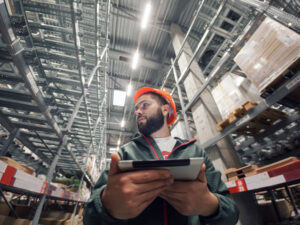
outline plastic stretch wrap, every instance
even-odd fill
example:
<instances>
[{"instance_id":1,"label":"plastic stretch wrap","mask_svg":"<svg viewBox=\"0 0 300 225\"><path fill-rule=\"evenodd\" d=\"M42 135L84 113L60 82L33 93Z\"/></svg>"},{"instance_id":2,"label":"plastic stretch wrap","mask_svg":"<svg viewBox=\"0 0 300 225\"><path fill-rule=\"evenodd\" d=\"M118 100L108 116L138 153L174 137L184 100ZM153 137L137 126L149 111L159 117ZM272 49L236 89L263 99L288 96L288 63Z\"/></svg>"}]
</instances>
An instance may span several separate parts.
<instances>
[{"instance_id":1,"label":"plastic stretch wrap","mask_svg":"<svg viewBox=\"0 0 300 225\"><path fill-rule=\"evenodd\" d=\"M230 113L248 101L254 102L258 103L261 99L258 91L254 85L247 79L237 75L228 73L223 76L223 79L219 82L217 86L213 88L212 93L214 99L220 112L222 119L227 118Z\"/></svg>"},{"instance_id":2,"label":"plastic stretch wrap","mask_svg":"<svg viewBox=\"0 0 300 225\"><path fill-rule=\"evenodd\" d=\"M234 60L236 63L248 77L257 88L260 93L264 92L265 88L279 78L292 65L299 59L300 53L300 35L281 24L267 17L245 45L236 56Z\"/></svg>"}]
</instances>

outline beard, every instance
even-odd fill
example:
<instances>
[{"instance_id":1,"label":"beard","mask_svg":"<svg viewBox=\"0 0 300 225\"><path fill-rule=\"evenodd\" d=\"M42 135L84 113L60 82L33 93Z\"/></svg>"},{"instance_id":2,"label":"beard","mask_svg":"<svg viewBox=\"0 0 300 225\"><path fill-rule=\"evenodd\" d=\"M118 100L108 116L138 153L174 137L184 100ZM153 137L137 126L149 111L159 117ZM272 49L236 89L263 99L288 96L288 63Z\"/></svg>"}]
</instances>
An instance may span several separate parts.
<instances>
[{"instance_id":1,"label":"beard","mask_svg":"<svg viewBox=\"0 0 300 225\"><path fill-rule=\"evenodd\" d=\"M146 122L144 124L137 122L139 132L146 136L148 136L157 131L163 126L164 122L164 117L160 108L159 108L156 113L156 114L148 118L145 118Z\"/></svg>"}]
</instances>

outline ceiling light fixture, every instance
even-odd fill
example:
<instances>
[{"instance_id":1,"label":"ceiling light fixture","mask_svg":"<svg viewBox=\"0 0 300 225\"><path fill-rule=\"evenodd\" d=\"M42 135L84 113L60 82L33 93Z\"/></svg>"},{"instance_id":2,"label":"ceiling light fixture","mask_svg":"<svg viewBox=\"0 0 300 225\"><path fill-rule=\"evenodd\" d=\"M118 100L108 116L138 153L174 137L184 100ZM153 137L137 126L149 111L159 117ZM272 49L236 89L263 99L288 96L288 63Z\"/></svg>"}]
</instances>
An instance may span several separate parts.
<instances>
[{"instance_id":1,"label":"ceiling light fixture","mask_svg":"<svg viewBox=\"0 0 300 225\"><path fill-rule=\"evenodd\" d=\"M113 101L113 105L120 106L124 106L125 104L126 97L126 93L125 91L115 90L114 89Z\"/></svg>"},{"instance_id":2,"label":"ceiling light fixture","mask_svg":"<svg viewBox=\"0 0 300 225\"><path fill-rule=\"evenodd\" d=\"M125 125L125 120L123 119L120 124L121 127L124 127Z\"/></svg>"},{"instance_id":3,"label":"ceiling light fixture","mask_svg":"<svg viewBox=\"0 0 300 225\"><path fill-rule=\"evenodd\" d=\"M132 89L132 85L130 83L127 88L127 96L130 96Z\"/></svg>"},{"instance_id":4,"label":"ceiling light fixture","mask_svg":"<svg viewBox=\"0 0 300 225\"><path fill-rule=\"evenodd\" d=\"M144 29L146 28L149 20L151 9L151 4L152 3L148 2L145 7L145 8L141 24L141 28Z\"/></svg>"},{"instance_id":5,"label":"ceiling light fixture","mask_svg":"<svg viewBox=\"0 0 300 225\"><path fill-rule=\"evenodd\" d=\"M118 147L120 144L120 138L117 143Z\"/></svg>"},{"instance_id":6,"label":"ceiling light fixture","mask_svg":"<svg viewBox=\"0 0 300 225\"><path fill-rule=\"evenodd\" d=\"M138 50L137 50L134 55L132 61L132 68L134 71L137 67L139 55Z\"/></svg>"}]
</instances>

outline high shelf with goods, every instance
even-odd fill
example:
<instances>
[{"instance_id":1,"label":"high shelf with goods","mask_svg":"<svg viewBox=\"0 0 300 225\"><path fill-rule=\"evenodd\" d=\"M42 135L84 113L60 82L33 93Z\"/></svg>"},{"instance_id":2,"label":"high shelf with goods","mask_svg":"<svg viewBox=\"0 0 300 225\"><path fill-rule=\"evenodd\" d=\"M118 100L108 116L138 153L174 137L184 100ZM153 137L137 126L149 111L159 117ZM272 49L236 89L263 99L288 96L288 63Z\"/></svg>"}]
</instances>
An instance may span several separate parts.
<instances>
[{"instance_id":1,"label":"high shelf with goods","mask_svg":"<svg viewBox=\"0 0 300 225\"><path fill-rule=\"evenodd\" d=\"M40 192L34 193L26 187L14 187L12 183L1 183L2 190L32 195L40 199L33 220L34 225L38 224L43 207L47 199L64 199L65 193L55 193L52 183L54 176L75 176L83 181L87 182L89 187L93 187L98 174L91 174L93 168L89 169L89 159L92 155L94 160L92 166L97 165L97 170L103 170L105 163L105 139L104 135L106 119L106 70L109 35L108 29L110 1L95 1L92 9L89 1L76 1L53 3L47 3L28 0L24 1L0 1L0 25L1 37L0 46L1 56L0 115L2 142L1 155L6 155L35 168L36 176L40 174L46 175L43 188ZM79 198L70 193L66 198L78 202ZM35 180L39 182L38 178L33 176L28 178L28 182ZM91 36L91 30L97 31ZM4 170L3 176L8 175Z\"/></svg>"}]
</instances>

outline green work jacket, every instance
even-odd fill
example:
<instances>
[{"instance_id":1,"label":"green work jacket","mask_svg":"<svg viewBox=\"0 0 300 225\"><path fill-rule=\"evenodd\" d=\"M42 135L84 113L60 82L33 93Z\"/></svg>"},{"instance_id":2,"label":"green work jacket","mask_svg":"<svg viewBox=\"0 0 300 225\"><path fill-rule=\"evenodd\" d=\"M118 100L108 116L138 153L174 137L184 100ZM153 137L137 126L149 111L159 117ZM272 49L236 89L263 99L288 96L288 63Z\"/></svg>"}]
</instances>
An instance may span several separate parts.
<instances>
[{"instance_id":1,"label":"green work jacket","mask_svg":"<svg viewBox=\"0 0 300 225\"><path fill-rule=\"evenodd\" d=\"M113 225L117 224L124 225L198 225L212 225L216 224L221 225L229 225L236 224L239 216L239 210L231 198L227 188L221 179L221 173L215 169L211 161L200 147L194 143L197 140L185 141L176 138L177 142L174 148L168 157L168 159L184 159L194 157L204 157L206 166L205 174L206 174L208 186L211 192L215 194L219 200L219 207L217 213L209 217L195 216L185 216L176 211L172 206L159 197L155 200L139 215L135 219L121 220L113 218L106 210L103 206L100 196L107 183L109 167L105 170L97 182L85 207L84 216L84 225L106 225L110 224ZM151 137L139 136L120 148L119 154L122 160L143 160L164 159L160 150L156 143Z\"/></svg>"}]
</instances>

